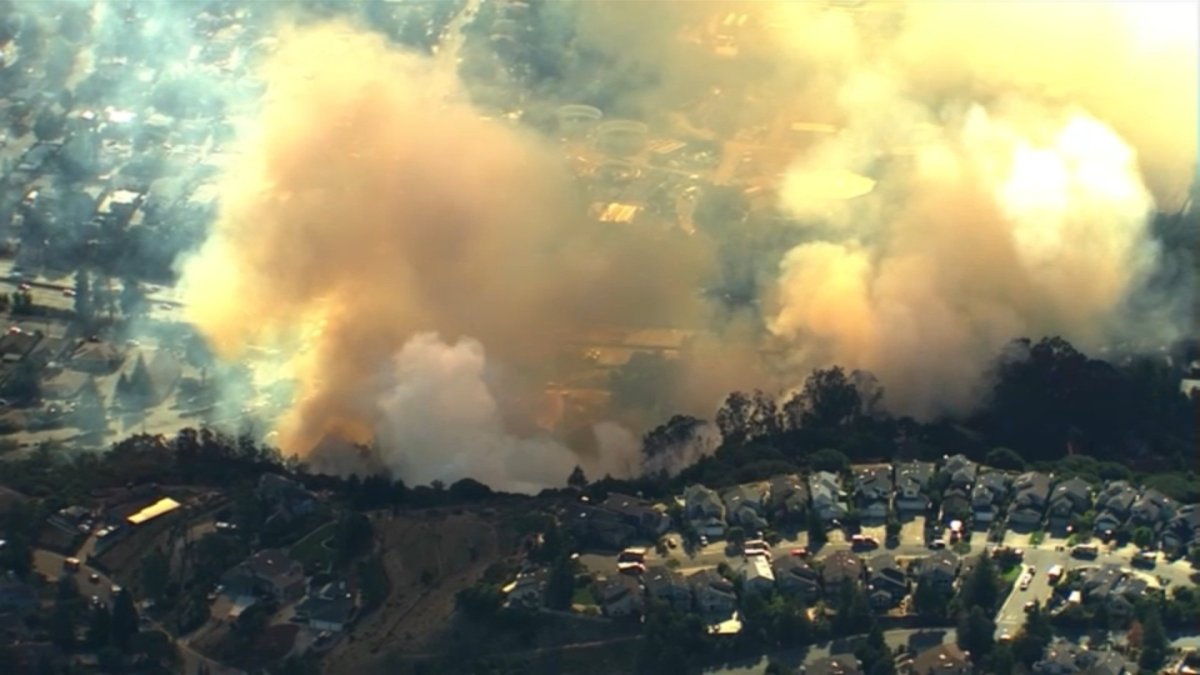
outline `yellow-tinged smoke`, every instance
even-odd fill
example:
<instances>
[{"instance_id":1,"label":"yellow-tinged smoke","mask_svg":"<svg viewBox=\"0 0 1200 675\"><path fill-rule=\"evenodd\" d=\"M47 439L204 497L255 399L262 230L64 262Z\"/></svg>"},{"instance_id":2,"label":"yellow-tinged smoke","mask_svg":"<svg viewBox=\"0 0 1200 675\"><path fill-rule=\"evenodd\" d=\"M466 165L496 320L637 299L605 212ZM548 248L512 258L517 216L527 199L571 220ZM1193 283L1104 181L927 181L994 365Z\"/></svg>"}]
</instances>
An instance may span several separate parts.
<instances>
[{"instance_id":1,"label":"yellow-tinged smoke","mask_svg":"<svg viewBox=\"0 0 1200 675\"><path fill-rule=\"evenodd\" d=\"M784 342L793 369L772 373L756 360L756 326L716 331L737 339L696 341L691 368L680 379L680 401L730 383L776 389L794 386L813 367L836 363L877 373L893 410L923 415L968 406L977 398L983 370L1006 340L1055 332L1087 346L1130 332L1123 305L1155 264L1157 251L1146 229L1150 212L1179 208L1192 177L1197 147L1197 10L1194 2L867 2L851 11L817 2L587 3L577 9L574 44L608 54L618 82L629 70L629 88L617 88L623 115L642 109L655 134L727 140L748 127L766 129L755 151L791 159L774 187L782 207L797 217L796 244L781 259L764 255L757 271L772 278L764 327ZM227 175L217 230L184 275L193 318L224 356L236 358L251 344L308 343L290 360L302 390L280 433L284 449L304 452L331 431L378 443L392 466L420 479L475 475L506 486L538 484L561 475L566 451L554 443L516 439L500 423L518 370L526 383L543 383L560 335L582 327L667 325L670 315L695 314L693 297L709 262L701 236L663 243L635 230L588 229L568 171L547 139L481 117L467 102L449 67L391 50L381 40L343 25L286 31L262 73L269 95ZM1149 339L1173 337L1180 326L1164 319L1136 326ZM806 144L779 140L787 127L814 140ZM567 81L562 92L591 92L593 82ZM571 98L539 102L551 111ZM740 155L747 146L739 141L724 148Z\"/></svg>"},{"instance_id":2,"label":"yellow-tinged smoke","mask_svg":"<svg viewBox=\"0 0 1200 675\"><path fill-rule=\"evenodd\" d=\"M1152 271L1158 255L1147 228L1153 209L1177 210L1184 202L1197 158L1196 3L866 3L858 17L801 3L780 6L768 28L781 45L791 46L798 61L818 71L816 91L839 102L842 131L799 156L780 186L783 206L810 224L837 225L835 237L798 246L783 259L770 330L795 344L795 357L804 364L836 363L875 371L887 388L891 408L921 415L970 406L977 398L986 361L1015 335L1062 334L1086 347L1131 334L1123 304ZM878 181L863 199L830 205L847 182L816 190L811 176L834 176L846 171L868 171ZM1140 338L1165 341L1179 335L1183 316L1171 321L1137 325ZM815 26L839 39L822 47L794 43L793 36L808 35ZM894 15L892 23L878 20L879 13Z\"/></svg>"},{"instance_id":3,"label":"yellow-tinged smoke","mask_svg":"<svg viewBox=\"0 0 1200 675\"><path fill-rule=\"evenodd\" d=\"M685 307L697 284L687 252L676 258L672 275L657 275L651 263L658 247L645 235L589 226L568 172L548 144L506 123L487 120L467 103L452 79L432 61L392 50L381 37L336 24L285 31L261 75L268 88L254 129L247 130L223 181L223 198L215 230L203 249L185 265L183 282L190 316L225 359L245 359L249 345L305 345L287 361L300 384L296 402L281 423L279 443L286 451L305 453L332 433L356 442L378 442L383 457L440 467L431 433L461 433L453 419L425 419L430 428L412 449L414 418L399 419L394 404L408 376L423 378L422 392L435 391L438 377L469 395L460 404L483 407L458 419L485 425L487 433L443 437L445 457L472 456L480 436L507 434L496 416L506 401L490 399L489 387L499 378L514 398L515 379L484 369L482 355L537 372L553 360L560 335L593 323L648 322ZM555 443L537 441L526 458L514 449L504 474L493 460L484 479L508 487L547 480L538 465L569 469L577 460ZM409 474L446 480L472 474L470 467L443 476L434 468ZM413 360L442 360L421 370ZM430 404L430 412L446 412L449 405ZM524 448L517 438L504 447Z\"/></svg>"}]
</instances>

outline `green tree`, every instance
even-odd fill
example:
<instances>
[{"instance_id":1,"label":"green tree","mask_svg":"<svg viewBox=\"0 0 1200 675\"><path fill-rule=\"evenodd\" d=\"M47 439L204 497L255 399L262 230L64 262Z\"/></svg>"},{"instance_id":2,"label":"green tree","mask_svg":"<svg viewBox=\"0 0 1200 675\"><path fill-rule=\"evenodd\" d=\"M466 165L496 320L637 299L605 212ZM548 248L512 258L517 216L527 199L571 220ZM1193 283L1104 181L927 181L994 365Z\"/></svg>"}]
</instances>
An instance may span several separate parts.
<instances>
[{"instance_id":1,"label":"green tree","mask_svg":"<svg viewBox=\"0 0 1200 675\"><path fill-rule=\"evenodd\" d=\"M24 403L28 403L38 400L41 396L41 387L38 369L35 363L29 359L23 359L13 368L12 373L3 386L4 396Z\"/></svg>"},{"instance_id":2,"label":"green tree","mask_svg":"<svg viewBox=\"0 0 1200 675\"><path fill-rule=\"evenodd\" d=\"M587 486L588 482L583 470L580 466L576 465L574 469L568 478L567 483L568 486L581 489Z\"/></svg>"},{"instance_id":3,"label":"green tree","mask_svg":"<svg viewBox=\"0 0 1200 675\"><path fill-rule=\"evenodd\" d=\"M154 397L154 385L148 369L144 354L140 354L128 379L118 379L117 392L121 398L123 405L133 408L144 408L152 402Z\"/></svg>"},{"instance_id":4,"label":"green tree","mask_svg":"<svg viewBox=\"0 0 1200 675\"><path fill-rule=\"evenodd\" d=\"M837 450L829 448L825 448L812 453L808 458L808 465L815 471L827 471L837 473L843 473L849 470L850 462L849 458L843 453Z\"/></svg>"},{"instance_id":5,"label":"green tree","mask_svg":"<svg viewBox=\"0 0 1200 675\"><path fill-rule=\"evenodd\" d=\"M103 604L92 608L87 637L88 645L93 650L98 650L109 644L111 633L111 616L108 607Z\"/></svg>"},{"instance_id":6,"label":"green tree","mask_svg":"<svg viewBox=\"0 0 1200 675\"><path fill-rule=\"evenodd\" d=\"M974 567L962 583L959 593L959 606L964 608L973 607L981 607L990 612L995 609L1000 596L1000 582L997 576L994 565L989 556L981 555Z\"/></svg>"},{"instance_id":7,"label":"green tree","mask_svg":"<svg viewBox=\"0 0 1200 675\"><path fill-rule=\"evenodd\" d=\"M574 589L577 564L569 555L565 554L560 556L551 564L545 594L546 605L551 609L566 610L570 608Z\"/></svg>"},{"instance_id":8,"label":"green tree","mask_svg":"<svg viewBox=\"0 0 1200 675\"><path fill-rule=\"evenodd\" d=\"M916 585L913 597L914 608L920 616L935 619L945 619L948 615L949 598L946 593L929 583L921 582Z\"/></svg>"},{"instance_id":9,"label":"green tree","mask_svg":"<svg viewBox=\"0 0 1200 675\"><path fill-rule=\"evenodd\" d=\"M731 526L726 533L726 537L729 542L736 547L740 547L745 541L746 537L745 530L740 526Z\"/></svg>"},{"instance_id":10,"label":"green tree","mask_svg":"<svg viewBox=\"0 0 1200 675\"><path fill-rule=\"evenodd\" d=\"M985 671L994 675L1012 675L1016 668L1016 660L1013 649L1009 644L997 645L992 651L991 658L988 666Z\"/></svg>"},{"instance_id":11,"label":"green tree","mask_svg":"<svg viewBox=\"0 0 1200 675\"><path fill-rule=\"evenodd\" d=\"M703 621L695 614L678 612L658 603L651 603L643 628L643 637L637 659L637 672L649 675L690 675L696 672L710 648Z\"/></svg>"},{"instance_id":12,"label":"green tree","mask_svg":"<svg viewBox=\"0 0 1200 675\"><path fill-rule=\"evenodd\" d=\"M887 538L893 540L899 537L902 530L902 526L899 520L895 516L894 514L889 514L886 526L886 534Z\"/></svg>"},{"instance_id":13,"label":"green tree","mask_svg":"<svg viewBox=\"0 0 1200 675\"><path fill-rule=\"evenodd\" d=\"M477 620L485 620L493 618L500 609L504 601L504 595L498 586L492 584L480 583L459 591L456 596L456 606L467 615Z\"/></svg>"},{"instance_id":14,"label":"green tree","mask_svg":"<svg viewBox=\"0 0 1200 675\"><path fill-rule=\"evenodd\" d=\"M824 429L833 429L853 426L876 407L882 396L882 391L875 385L867 385L873 379L868 374L857 372L848 375L840 366L816 370L807 378L801 391L784 405L784 410L793 428Z\"/></svg>"},{"instance_id":15,"label":"green tree","mask_svg":"<svg viewBox=\"0 0 1200 675\"><path fill-rule=\"evenodd\" d=\"M123 652L129 652L132 638L138 633L139 619L131 594L127 590L123 590L115 596L111 620L111 634L113 643Z\"/></svg>"},{"instance_id":16,"label":"green tree","mask_svg":"<svg viewBox=\"0 0 1200 675\"><path fill-rule=\"evenodd\" d=\"M866 596L863 590L854 584L845 584L840 588L835 608L836 614L833 624L835 633L842 635L850 635L868 630L874 623Z\"/></svg>"},{"instance_id":17,"label":"green tree","mask_svg":"<svg viewBox=\"0 0 1200 675\"><path fill-rule=\"evenodd\" d=\"M827 534L825 526L815 509L809 509L807 515L807 524L808 542L810 547L818 547L827 542Z\"/></svg>"},{"instance_id":18,"label":"green tree","mask_svg":"<svg viewBox=\"0 0 1200 675\"><path fill-rule=\"evenodd\" d=\"M771 659L768 663L767 667L765 671L765 675L793 675L794 669L781 662L774 659Z\"/></svg>"},{"instance_id":19,"label":"green tree","mask_svg":"<svg viewBox=\"0 0 1200 675\"><path fill-rule=\"evenodd\" d=\"M1132 536L1133 543L1140 548L1144 549L1149 547L1153 544L1154 534L1150 528L1142 526L1135 529Z\"/></svg>"},{"instance_id":20,"label":"green tree","mask_svg":"<svg viewBox=\"0 0 1200 675\"><path fill-rule=\"evenodd\" d=\"M854 652L862 664L862 671L868 675L891 675L895 674L894 660L890 649L886 643L882 630L877 623L873 623L867 637Z\"/></svg>"},{"instance_id":21,"label":"green tree","mask_svg":"<svg viewBox=\"0 0 1200 675\"><path fill-rule=\"evenodd\" d=\"M49 630L51 641L57 646L65 651L70 651L75 646L75 629L78 615L82 605L82 599L73 576L65 575L58 582L50 621Z\"/></svg>"},{"instance_id":22,"label":"green tree","mask_svg":"<svg viewBox=\"0 0 1200 675\"><path fill-rule=\"evenodd\" d=\"M1048 617L1044 614L1039 604L1035 604L1026 617L1025 623L1021 631L1013 642L1011 650L1016 660L1029 666L1040 659L1045 649L1053 639L1053 628Z\"/></svg>"},{"instance_id":23,"label":"green tree","mask_svg":"<svg viewBox=\"0 0 1200 675\"><path fill-rule=\"evenodd\" d=\"M987 453L985 460L985 464L1000 469L1015 471L1023 471L1025 467L1025 463L1021 456L1010 448L1002 447L996 447Z\"/></svg>"},{"instance_id":24,"label":"green tree","mask_svg":"<svg viewBox=\"0 0 1200 675\"><path fill-rule=\"evenodd\" d=\"M1164 663L1168 654L1169 640L1163 625L1159 609L1153 605L1149 605L1141 622L1143 626L1142 650L1139 659L1139 664L1142 668L1156 672Z\"/></svg>"},{"instance_id":25,"label":"green tree","mask_svg":"<svg viewBox=\"0 0 1200 675\"><path fill-rule=\"evenodd\" d=\"M345 563L369 551L373 540L373 529L369 519L365 514L354 512L345 512L339 520L339 525L335 533L335 548L340 562Z\"/></svg>"},{"instance_id":26,"label":"green tree","mask_svg":"<svg viewBox=\"0 0 1200 675\"><path fill-rule=\"evenodd\" d=\"M170 581L170 562L168 557L161 548L156 548L141 560L140 576L143 589L147 597L155 601L161 600Z\"/></svg>"},{"instance_id":27,"label":"green tree","mask_svg":"<svg viewBox=\"0 0 1200 675\"><path fill-rule=\"evenodd\" d=\"M976 605L971 607L970 611L965 613L958 626L957 641L959 647L969 652L973 663L977 665L982 664L989 654L994 644L995 625L982 608Z\"/></svg>"}]
</instances>

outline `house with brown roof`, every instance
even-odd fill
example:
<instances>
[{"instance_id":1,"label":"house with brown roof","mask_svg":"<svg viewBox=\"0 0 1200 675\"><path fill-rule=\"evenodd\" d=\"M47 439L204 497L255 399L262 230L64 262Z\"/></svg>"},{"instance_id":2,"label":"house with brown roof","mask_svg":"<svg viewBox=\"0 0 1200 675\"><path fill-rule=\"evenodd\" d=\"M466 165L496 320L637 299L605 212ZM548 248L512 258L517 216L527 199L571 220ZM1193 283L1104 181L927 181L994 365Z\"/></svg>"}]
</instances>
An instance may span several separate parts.
<instances>
[{"instance_id":1,"label":"house with brown roof","mask_svg":"<svg viewBox=\"0 0 1200 675\"><path fill-rule=\"evenodd\" d=\"M228 571L221 578L227 594L235 596L246 596L255 597L267 595L282 601L296 600L304 595L306 579L301 564L288 558L286 551L279 549L269 549L260 551Z\"/></svg>"},{"instance_id":2,"label":"house with brown roof","mask_svg":"<svg viewBox=\"0 0 1200 675\"><path fill-rule=\"evenodd\" d=\"M107 342L87 340L80 343L71 354L68 361L68 366L73 369L93 374L108 374L116 371L124 364L126 357L125 352L117 346Z\"/></svg>"},{"instance_id":3,"label":"house with brown roof","mask_svg":"<svg viewBox=\"0 0 1200 675\"><path fill-rule=\"evenodd\" d=\"M822 569L822 582L827 597L837 598L843 587L848 586L856 587L861 586L864 570L864 566L860 558L852 552L843 550L835 552L824 559Z\"/></svg>"},{"instance_id":4,"label":"house with brown roof","mask_svg":"<svg viewBox=\"0 0 1200 675\"><path fill-rule=\"evenodd\" d=\"M973 671L968 652L963 650L953 643L948 643L929 648L917 654L901 671L907 675L970 675Z\"/></svg>"}]
</instances>

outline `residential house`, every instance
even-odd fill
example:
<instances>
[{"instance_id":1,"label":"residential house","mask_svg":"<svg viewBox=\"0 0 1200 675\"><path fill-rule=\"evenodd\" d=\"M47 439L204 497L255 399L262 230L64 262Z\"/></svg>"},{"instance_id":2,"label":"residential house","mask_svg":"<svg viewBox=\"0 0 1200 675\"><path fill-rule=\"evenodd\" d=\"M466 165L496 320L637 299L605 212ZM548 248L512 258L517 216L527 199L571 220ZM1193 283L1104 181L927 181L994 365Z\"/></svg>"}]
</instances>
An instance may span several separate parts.
<instances>
[{"instance_id":1,"label":"residential house","mask_svg":"<svg viewBox=\"0 0 1200 675\"><path fill-rule=\"evenodd\" d=\"M974 671L968 652L964 651L952 642L926 649L916 654L914 658L899 671L904 675L969 675Z\"/></svg>"},{"instance_id":2,"label":"residential house","mask_svg":"<svg viewBox=\"0 0 1200 675\"><path fill-rule=\"evenodd\" d=\"M298 483L279 474L267 473L261 476L255 493L272 511L267 520L268 523L289 521L295 517L305 515L314 511L316 507L316 498Z\"/></svg>"},{"instance_id":3,"label":"residential house","mask_svg":"<svg viewBox=\"0 0 1200 675\"><path fill-rule=\"evenodd\" d=\"M1109 650L1087 649L1067 640L1058 639L1047 646L1042 657L1032 665L1031 672L1038 675L1132 675L1138 672L1137 666L1129 662L1119 653Z\"/></svg>"},{"instance_id":4,"label":"residential house","mask_svg":"<svg viewBox=\"0 0 1200 675\"><path fill-rule=\"evenodd\" d=\"M345 628L352 618L355 608L355 597L349 590L345 581L334 581L324 585L314 593L310 593L296 608L297 615L307 617L308 625L315 630L339 632Z\"/></svg>"},{"instance_id":5,"label":"residential house","mask_svg":"<svg viewBox=\"0 0 1200 675\"><path fill-rule=\"evenodd\" d=\"M928 488L934 474L934 465L927 462L911 461L913 462L898 463L893 467L895 490L895 498L894 503L896 511L902 514L913 514L925 511L929 505Z\"/></svg>"},{"instance_id":6,"label":"residential house","mask_svg":"<svg viewBox=\"0 0 1200 675\"><path fill-rule=\"evenodd\" d=\"M826 557L823 562L822 573L822 583L827 598L837 598L841 592L843 587L849 586L854 587L860 586L863 577L864 567L860 558L850 551L840 550Z\"/></svg>"},{"instance_id":7,"label":"residential house","mask_svg":"<svg viewBox=\"0 0 1200 675\"><path fill-rule=\"evenodd\" d=\"M828 525L834 521L844 518L848 511L845 501L845 493L841 490L839 477L834 473L823 471L812 473L809 478L809 488L812 501L812 507L822 522Z\"/></svg>"},{"instance_id":8,"label":"residential house","mask_svg":"<svg viewBox=\"0 0 1200 675\"><path fill-rule=\"evenodd\" d=\"M1155 489L1148 489L1131 505L1130 522L1134 527L1147 527L1157 530L1171 520L1176 510L1176 504L1174 500Z\"/></svg>"},{"instance_id":9,"label":"residential house","mask_svg":"<svg viewBox=\"0 0 1200 675\"><path fill-rule=\"evenodd\" d=\"M747 592L768 593L775 588L775 577L770 563L764 555L748 556L741 570L743 581L743 587Z\"/></svg>"},{"instance_id":10,"label":"residential house","mask_svg":"<svg viewBox=\"0 0 1200 675\"><path fill-rule=\"evenodd\" d=\"M93 374L106 374L113 373L124 364L126 355L124 351L111 343L96 341L83 341L78 345L69 358L68 366L74 369Z\"/></svg>"},{"instance_id":11,"label":"residential house","mask_svg":"<svg viewBox=\"0 0 1200 675\"><path fill-rule=\"evenodd\" d=\"M868 560L866 569L869 600L876 609L885 609L897 606L908 593L908 580L905 572L897 563L894 556L884 553L875 556Z\"/></svg>"},{"instance_id":12,"label":"residential house","mask_svg":"<svg viewBox=\"0 0 1200 675\"><path fill-rule=\"evenodd\" d=\"M808 487L803 478L796 474L785 474L773 477L770 481L770 489L767 507L767 514L770 519L781 522L803 523L807 512L810 498Z\"/></svg>"},{"instance_id":13,"label":"residential house","mask_svg":"<svg viewBox=\"0 0 1200 675\"><path fill-rule=\"evenodd\" d=\"M286 551L279 549L269 549L260 551L228 571L221 577L226 593L232 596L244 596L255 597L268 595L282 602L297 600L305 593L305 577L302 566L288 557Z\"/></svg>"},{"instance_id":14,"label":"residential house","mask_svg":"<svg viewBox=\"0 0 1200 675\"><path fill-rule=\"evenodd\" d=\"M506 594L505 607L536 611L543 606L546 588L546 573L542 570L535 570L520 574L502 589Z\"/></svg>"},{"instance_id":15,"label":"residential house","mask_svg":"<svg viewBox=\"0 0 1200 675\"><path fill-rule=\"evenodd\" d=\"M893 489L891 470L888 466L862 467L855 472L854 496L861 517L866 520L882 521L886 519Z\"/></svg>"},{"instance_id":16,"label":"residential house","mask_svg":"<svg viewBox=\"0 0 1200 675\"><path fill-rule=\"evenodd\" d=\"M684 492L685 515L697 533L711 537L719 537L725 534L725 504L716 492L702 485L688 485Z\"/></svg>"},{"instance_id":17,"label":"residential house","mask_svg":"<svg viewBox=\"0 0 1200 675\"><path fill-rule=\"evenodd\" d=\"M713 569L705 569L688 577L687 580L692 588L695 605L698 611L707 614L726 616L730 615L737 607L737 597L732 583Z\"/></svg>"},{"instance_id":18,"label":"residential house","mask_svg":"<svg viewBox=\"0 0 1200 675\"><path fill-rule=\"evenodd\" d=\"M1027 472L1019 476L1014 482L1014 497L1009 508L1008 520L1010 524L1028 527L1035 527L1041 523L1050 493L1050 480L1047 475L1039 472Z\"/></svg>"},{"instance_id":19,"label":"residential house","mask_svg":"<svg viewBox=\"0 0 1200 675\"><path fill-rule=\"evenodd\" d=\"M944 492L941 504L941 521L947 524L956 520L967 521L972 513L972 501L969 489L965 489L957 487L950 487Z\"/></svg>"},{"instance_id":20,"label":"residential house","mask_svg":"<svg viewBox=\"0 0 1200 675\"><path fill-rule=\"evenodd\" d=\"M614 618L624 617L641 614L644 610L644 600L641 586L635 578L625 575L618 575L613 577L597 581L594 586L594 594L605 615Z\"/></svg>"},{"instance_id":21,"label":"residential house","mask_svg":"<svg viewBox=\"0 0 1200 675\"><path fill-rule=\"evenodd\" d=\"M820 658L805 663L800 671L806 675L862 675L862 663L852 654L839 654Z\"/></svg>"},{"instance_id":22,"label":"residential house","mask_svg":"<svg viewBox=\"0 0 1200 675\"><path fill-rule=\"evenodd\" d=\"M1106 534L1114 532L1122 526L1129 517L1131 508L1138 496L1138 490L1125 481L1115 481L1107 484L1097 497L1095 507L1098 512L1094 526L1095 533Z\"/></svg>"},{"instance_id":23,"label":"residential house","mask_svg":"<svg viewBox=\"0 0 1200 675\"><path fill-rule=\"evenodd\" d=\"M1065 532L1072 519L1085 513L1092 507L1091 485L1079 477L1073 477L1057 484L1051 492L1048 510L1049 527L1056 531Z\"/></svg>"},{"instance_id":24,"label":"residential house","mask_svg":"<svg viewBox=\"0 0 1200 675\"><path fill-rule=\"evenodd\" d=\"M1175 515L1162 532L1161 541L1162 547L1165 551L1182 554L1193 546L1200 546L1200 505L1194 504L1189 504L1179 508Z\"/></svg>"},{"instance_id":25,"label":"residential house","mask_svg":"<svg viewBox=\"0 0 1200 675\"><path fill-rule=\"evenodd\" d=\"M948 488L956 488L966 493L973 487L978 471L978 465L961 454L945 457L941 472L949 476Z\"/></svg>"},{"instance_id":26,"label":"residential house","mask_svg":"<svg viewBox=\"0 0 1200 675\"><path fill-rule=\"evenodd\" d=\"M664 511L657 508L648 501L635 497L618 493L611 493L599 508L613 512L623 522L635 528L639 533L648 538L656 539L666 533L670 528L670 519Z\"/></svg>"},{"instance_id":27,"label":"residential house","mask_svg":"<svg viewBox=\"0 0 1200 675\"><path fill-rule=\"evenodd\" d=\"M583 504L573 504L565 510L562 517L564 525L578 540L586 545L610 549L623 549L636 537L636 529L620 520L615 513Z\"/></svg>"},{"instance_id":28,"label":"residential house","mask_svg":"<svg viewBox=\"0 0 1200 675\"><path fill-rule=\"evenodd\" d=\"M1110 564L1095 568L1086 568L1081 576L1084 601L1091 603L1103 603L1110 614L1116 617L1130 616L1138 599L1148 591L1149 587L1146 581L1139 576L1128 575L1118 565Z\"/></svg>"},{"instance_id":29,"label":"residential house","mask_svg":"<svg viewBox=\"0 0 1200 675\"><path fill-rule=\"evenodd\" d=\"M687 611L691 609L692 603L692 591L690 586L682 575L676 571L666 567L650 567L642 577L642 581L647 593L650 597L665 603L680 611Z\"/></svg>"},{"instance_id":30,"label":"residential house","mask_svg":"<svg viewBox=\"0 0 1200 675\"><path fill-rule=\"evenodd\" d=\"M10 332L0 335L0 360L5 364L17 363L26 357L39 343L42 339L41 332L22 331L20 332Z\"/></svg>"},{"instance_id":31,"label":"residential house","mask_svg":"<svg viewBox=\"0 0 1200 675\"><path fill-rule=\"evenodd\" d=\"M769 526L765 517L769 492L769 483L761 482L735 486L725 491L723 498L725 506L727 522L732 526L739 526L751 532L762 530Z\"/></svg>"},{"instance_id":32,"label":"residential house","mask_svg":"<svg viewBox=\"0 0 1200 675\"><path fill-rule=\"evenodd\" d=\"M797 596L810 603L820 598L822 593L821 583L821 575L806 561L799 557L790 555L781 557L773 562L776 583L781 592Z\"/></svg>"},{"instance_id":33,"label":"residential house","mask_svg":"<svg viewBox=\"0 0 1200 675\"><path fill-rule=\"evenodd\" d=\"M940 550L920 560L918 570L918 583L927 584L946 593L952 592L954 583L960 571L960 558L950 550Z\"/></svg>"},{"instance_id":34,"label":"residential house","mask_svg":"<svg viewBox=\"0 0 1200 675\"><path fill-rule=\"evenodd\" d=\"M612 578L597 580L593 587L594 594L604 612L605 616L618 617L640 615L646 607L646 600L642 596L642 585L638 584L636 579L624 574L620 574Z\"/></svg>"},{"instance_id":35,"label":"residential house","mask_svg":"<svg viewBox=\"0 0 1200 675\"><path fill-rule=\"evenodd\" d=\"M1008 477L1002 472L993 470L981 472L978 476L972 492L972 515L976 524L990 524L996 520L1008 494Z\"/></svg>"}]
</instances>

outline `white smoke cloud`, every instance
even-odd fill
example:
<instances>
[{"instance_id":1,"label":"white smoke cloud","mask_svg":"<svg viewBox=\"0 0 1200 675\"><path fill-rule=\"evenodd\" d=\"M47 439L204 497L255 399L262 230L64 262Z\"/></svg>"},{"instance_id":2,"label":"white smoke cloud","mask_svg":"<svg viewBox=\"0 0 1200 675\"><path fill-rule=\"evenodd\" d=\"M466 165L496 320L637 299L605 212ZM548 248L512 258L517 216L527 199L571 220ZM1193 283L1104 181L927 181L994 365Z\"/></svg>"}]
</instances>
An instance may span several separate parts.
<instances>
[{"instance_id":1,"label":"white smoke cloud","mask_svg":"<svg viewBox=\"0 0 1200 675\"><path fill-rule=\"evenodd\" d=\"M989 106L971 105L931 135L927 122L933 114L906 98L893 105L882 99L875 103L892 111L911 110L917 114L887 120L906 141L908 154L883 170L875 191L824 213L836 236L795 247L782 262L771 331L799 345L792 355L809 366L831 363L872 371L882 379L891 409L920 416L969 408L979 397L984 371L991 358L1014 336L1060 334L1088 349L1100 345L1130 291L1152 271L1157 254L1147 226L1154 203L1139 173L1135 153L1111 128L1077 108L1051 108L1015 99ZM854 161L863 138L877 138L879 118L866 115L796 165L792 172L834 171ZM783 204L810 219L819 211L811 190L790 191L784 183ZM1177 335L1174 323L1141 327L1166 340ZM875 91L891 97L902 87L877 87Z\"/></svg>"},{"instance_id":2,"label":"white smoke cloud","mask_svg":"<svg viewBox=\"0 0 1200 675\"><path fill-rule=\"evenodd\" d=\"M397 354L390 368L379 374L377 386L380 416L375 444L379 460L395 474L414 484L423 484L438 480L447 484L468 476L499 490L531 493L545 487L563 485L574 466L580 463L591 478L608 473L630 475L629 461L638 452L637 439L616 424L601 424L595 430L600 449L590 462L548 437L520 437L506 430L497 401L487 383L488 369L483 346L471 337L452 343L443 342L436 334L426 333L413 336Z\"/></svg>"}]
</instances>

